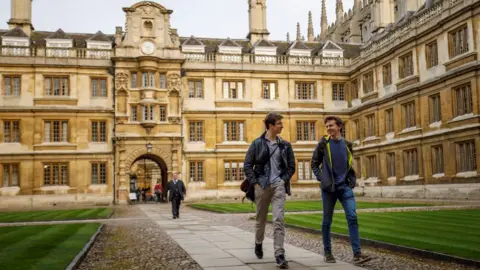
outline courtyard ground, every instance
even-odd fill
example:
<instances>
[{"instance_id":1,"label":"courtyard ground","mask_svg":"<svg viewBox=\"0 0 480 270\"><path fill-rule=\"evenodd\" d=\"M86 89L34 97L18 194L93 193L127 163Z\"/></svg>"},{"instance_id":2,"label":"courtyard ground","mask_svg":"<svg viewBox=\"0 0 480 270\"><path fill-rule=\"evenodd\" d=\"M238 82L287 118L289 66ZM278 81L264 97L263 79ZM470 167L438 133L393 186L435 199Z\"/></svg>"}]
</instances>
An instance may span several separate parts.
<instances>
[{"instance_id":1,"label":"courtyard ground","mask_svg":"<svg viewBox=\"0 0 480 270\"><path fill-rule=\"evenodd\" d=\"M181 219L171 220L170 205L146 204L146 205L115 206L114 215L109 219L55 222L36 222L31 224L95 223L99 222L105 225L79 269L246 269L272 269L273 262L271 238L273 234L272 225L267 223L266 233L265 250L265 264L260 264L253 254L253 241L254 221L249 219L253 214L223 214L193 209L183 204L181 208ZM285 241L288 246L287 259L293 260L291 269L303 269L310 264L311 268L326 269L322 264L321 256L323 252L321 235L308 233L287 227ZM452 263L433 260L364 246L363 251L377 258L361 266L365 269L476 269ZM353 258L349 242L334 238L332 241L334 254L338 260L344 261L344 264L337 264L330 269L357 269L351 265ZM13 223L9 224L5 223L0 226L19 226L24 224ZM381 209L363 209L363 211L385 211ZM292 212L288 214L303 214L303 212ZM311 260L302 260L309 256Z\"/></svg>"}]
</instances>

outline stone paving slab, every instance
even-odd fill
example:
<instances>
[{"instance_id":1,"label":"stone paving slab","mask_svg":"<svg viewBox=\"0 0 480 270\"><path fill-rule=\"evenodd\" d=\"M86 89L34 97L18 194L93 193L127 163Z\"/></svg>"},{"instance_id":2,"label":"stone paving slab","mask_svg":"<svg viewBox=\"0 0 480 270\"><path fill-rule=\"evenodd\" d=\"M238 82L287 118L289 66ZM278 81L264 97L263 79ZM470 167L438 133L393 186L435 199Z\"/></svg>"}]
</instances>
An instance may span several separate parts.
<instances>
[{"instance_id":1,"label":"stone paving slab","mask_svg":"<svg viewBox=\"0 0 480 270\"><path fill-rule=\"evenodd\" d=\"M170 211L170 205L139 205L139 208L149 217L173 239L203 268L209 270L241 270L245 269L254 270L261 270L276 269L276 261L274 255L273 240L266 237L263 243L264 255L263 259L258 259L254 253L254 234L231 226L225 226L213 221L195 216L193 212L181 213L181 218L173 220ZM326 264L323 260L323 256L319 254L291 245L285 244L286 257L289 262L290 269L314 269L355 270L364 269L338 260L336 264Z\"/></svg>"}]
</instances>

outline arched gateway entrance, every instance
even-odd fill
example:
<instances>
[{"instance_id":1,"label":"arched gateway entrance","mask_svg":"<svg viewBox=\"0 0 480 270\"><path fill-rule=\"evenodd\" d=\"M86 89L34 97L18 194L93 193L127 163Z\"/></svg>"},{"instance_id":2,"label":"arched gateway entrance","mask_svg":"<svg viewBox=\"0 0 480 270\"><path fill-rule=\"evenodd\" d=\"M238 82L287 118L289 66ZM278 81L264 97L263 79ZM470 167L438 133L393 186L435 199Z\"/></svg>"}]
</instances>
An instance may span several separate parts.
<instances>
[{"instance_id":1,"label":"arched gateway entrance","mask_svg":"<svg viewBox=\"0 0 480 270\"><path fill-rule=\"evenodd\" d=\"M171 172L176 166L172 167L172 163L176 160L175 156L176 152L171 146L168 150L163 147L159 147L155 145L148 144L147 146L137 147L129 151L122 152L120 150L120 162L119 166L120 184L120 192L124 194L120 199L130 200L131 196L134 201L136 198L136 193L137 189L150 188L149 195L153 192L155 184L159 181L165 189L169 177ZM125 155L125 159L122 161L122 155ZM166 194L161 195L166 199Z\"/></svg>"},{"instance_id":2,"label":"arched gateway entrance","mask_svg":"<svg viewBox=\"0 0 480 270\"><path fill-rule=\"evenodd\" d=\"M166 164L159 156L148 154L144 154L133 161L129 170L129 194L136 193L140 200L146 199L147 201L154 200L155 195L154 190L155 184L160 183L164 189L168 181L168 169ZM162 193L162 201L165 201L166 197L166 193Z\"/></svg>"}]
</instances>

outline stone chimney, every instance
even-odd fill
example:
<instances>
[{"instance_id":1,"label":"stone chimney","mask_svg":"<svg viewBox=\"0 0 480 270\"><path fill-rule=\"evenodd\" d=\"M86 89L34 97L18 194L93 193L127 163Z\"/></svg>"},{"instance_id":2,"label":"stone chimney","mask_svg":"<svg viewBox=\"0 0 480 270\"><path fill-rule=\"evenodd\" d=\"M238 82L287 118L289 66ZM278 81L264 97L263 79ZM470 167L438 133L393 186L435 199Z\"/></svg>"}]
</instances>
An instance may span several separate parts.
<instances>
[{"instance_id":1,"label":"stone chimney","mask_svg":"<svg viewBox=\"0 0 480 270\"><path fill-rule=\"evenodd\" d=\"M321 27L320 40L322 40L326 38L328 27L326 9L325 0L322 0L322 4L321 19Z\"/></svg>"},{"instance_id":2,"label":"stone chimney","mask_svg":"<svg viewBox=\"0 0 480 270\"><path fill-rule=\"evenodd\" d=\"M308 42L313 42L315 38L314 33L313 24L312 15L311 11L309 11L308 16Z\"/></svg>"},{"instance_id":3,"label":"stone chimney","mask_svg":"<svg viewBox=\"0 0 480 270\"><path fill-rule=\"evenodd\" d=\"M249 6L249 33L247 37L252 44L261 39L268 40L269 34L267 29L266 8L266 0L248 0Z\"/></svg>"},{"instance_id":4,"label":"stone chimney","mask_svg":"<svg viewBox=\"0 0 480 270\"><path fill-rule=\"evenodd\" d=\"M32 32L34 29L32 23L32 0L11 0L11 17L8 23L10 29L13 29L17 27L21 27L24 32L30 37Z\"/></svg>"}]
</instances>

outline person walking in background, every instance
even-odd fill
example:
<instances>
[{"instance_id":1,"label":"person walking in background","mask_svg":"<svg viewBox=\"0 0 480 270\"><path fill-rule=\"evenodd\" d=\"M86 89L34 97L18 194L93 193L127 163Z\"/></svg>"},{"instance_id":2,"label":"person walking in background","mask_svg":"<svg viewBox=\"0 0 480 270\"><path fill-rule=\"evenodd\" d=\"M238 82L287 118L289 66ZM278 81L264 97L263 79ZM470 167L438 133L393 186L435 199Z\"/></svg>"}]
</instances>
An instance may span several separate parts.
<instances>
[{"instance_id":1,"label":"person walking in background","mask_svg":"<svg viewBox=\"0 0 480 270\"><path fill-rule=\"evenodd\" d=\"M266 130L261 136L253 141L249 148L244 161L244 171L250 186L254 186L254 193L256 208L255 241L255 254L259 259L263 259L263 252L262 243L264 239L265 228L269 205L272 204L272 208L274 233L274 254L276 258L277 266L282 269L286 269L289 267L285 256L284 243L285 232L284 223L284 210L286 194L291 195L290 188L290 180L295 171L295 159L291 144L283 139L279 136L283 128L282 116L278 113L272 112L267 115L264 122Z\"/></svg>"},{"instance_id":2,"label":"person walking in background","mask_svg":"<svg viewBox=\"0 0 480 270\"><path fill-rule=\"evenodd\" d=\"M183 201L186 194L186 191L185 186L182 180L178 179L178 175L177 172L173 172L173 180L169 181L166 192L168 193L170 191L169 195L169 199L172 203L172 211L173 219L179 218L179 210L181 202L182 201Z\"/></svg>"},{"instance_id":3,"label":"person walking in background","mask_svg":"<svg viewBox=\"0 0 480 270\"><path fill-rule=\"evenodd\" d=\"M313 153L311 161L311 168L317 179L320 183L323 207L322 235L325 257L325 261L329 263L335 263L336 261L332 254L331 243L331 236L330 232L334 209L337 199L342 205L347 219L350 239L352 248L354 255L354 263L365 263L373 258L361 252L360 241L356 210L356 204L353 189L356 184L356 177L355 172L352 166L353 154L353 147L352 143L342 138L341 133L343 126L342 120L338 117L332 116L325 117L325 124L328 135L321 138Z\"/></svg>"}]
</instances>

